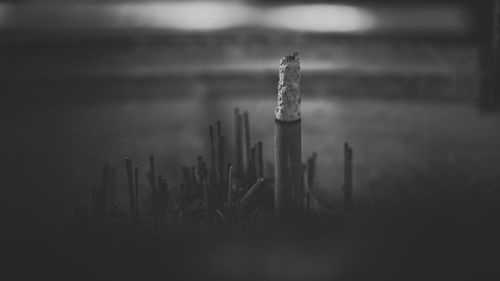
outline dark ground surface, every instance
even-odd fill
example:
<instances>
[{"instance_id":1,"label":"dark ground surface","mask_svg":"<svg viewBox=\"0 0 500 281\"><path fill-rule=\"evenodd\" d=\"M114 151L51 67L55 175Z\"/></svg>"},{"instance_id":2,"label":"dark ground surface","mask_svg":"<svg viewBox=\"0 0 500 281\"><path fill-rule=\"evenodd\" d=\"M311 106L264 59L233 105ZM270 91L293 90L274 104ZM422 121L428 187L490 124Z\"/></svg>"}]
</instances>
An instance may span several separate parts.
<instances>
[{"instance_id":1,"label":"dark ground surface","mask_svg":"<svg viewBox=\"0 0 500 281\"><path fill-rule=\"evenodd\" d=\"M180 182L180 164L192 164L198 154L207 155L207 125L218 119L223 120L223 129L232 139L232 109L236 106L249 111L253 141L263 140L265 160L272 160L273 99L230 100L211 102L203 100L159 100L136 103L74 104L42 106L13 106L4 110L2 143L4 186L2 193L8 250L17 265L33 266L44 273L77 276L108 273L121 275L131 270L140 276L156 272L165 276L206 274L222 279L239 276L276 280L304 280L305 276L318 275L308 280L355 279L447 279L453 276L468 279L488 276L495 265L496 236L493 231L498 226L500 167L500 117L495 114L484 114L471 104L406 101L345 100L336 98L308 99L303 95L303 156L318 152L317 195L320 200L334 204L341 204L342 144L348 140L354 148L354 180L356 213L347 227L332 231L309 229L304 237L293 231L289 242L277 243L275 234L237 235L228 236L209 234L152 236L146 232L130 236L131 231L79 230L71 226L74 202L89 200L91 187L100 185L99 172L104 161L117 166L120 202L127 202L123 158L130 155L140 167L146 166L148 154L155 153L160 170L174 187ZM142 199L147 196L147 185L144 175L141 180Z\"/></svg>"}]
</instances>

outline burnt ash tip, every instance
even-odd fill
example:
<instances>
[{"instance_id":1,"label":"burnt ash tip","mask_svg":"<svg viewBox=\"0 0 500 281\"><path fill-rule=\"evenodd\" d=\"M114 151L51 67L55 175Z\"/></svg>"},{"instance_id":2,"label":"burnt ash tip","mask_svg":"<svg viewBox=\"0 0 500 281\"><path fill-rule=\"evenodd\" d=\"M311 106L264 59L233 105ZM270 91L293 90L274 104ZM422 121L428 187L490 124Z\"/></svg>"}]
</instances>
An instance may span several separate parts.
<instances>
[{"instance_id":1,"label":"burnt ash tip","mask_svg":"<svg viewBox=\"0 0 500 281\"><path fill-rule=\"evenodd\" d=\"M299 58L299 54L298 52L294 52L290 55L289 55L282 57L281 61L282 65L283 63L294 62L298 62Z\"/></svg>"}]
</instances>

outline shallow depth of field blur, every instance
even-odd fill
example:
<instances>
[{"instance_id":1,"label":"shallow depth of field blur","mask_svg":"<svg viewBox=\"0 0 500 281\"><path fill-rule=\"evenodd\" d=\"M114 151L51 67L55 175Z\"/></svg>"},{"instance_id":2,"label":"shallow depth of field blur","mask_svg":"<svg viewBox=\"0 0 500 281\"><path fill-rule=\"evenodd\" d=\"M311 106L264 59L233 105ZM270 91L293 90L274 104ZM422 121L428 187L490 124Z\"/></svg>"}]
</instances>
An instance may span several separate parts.
<instances>
[{"instance_id":1,"label":"shallow depth of field blur","mask_svg":"<svg viewBox=\"0 0 500 281\"><path fill-rule=\"evenodd\" d=\"M280 57L297 50L301 58L303 118L302 122L303 160L313 152L318 152L316 187L321 200L335 204L342 203L343 142L348 141L354 149L354 188L355 204L360 212L371 208L418 216L425 214L437 221L476 220L497 210L500 178L500 115L483 113L477 106L480 88L481 14L464 2L405 1L395 5L377 1L359 1L352 4L271 1L213 1L190 2L179 1L139 2L105 1L53 1L47 5L37 1L19 2L0 2L0 91L2 95L2 134L3 206L10 211L2 216L28 223L59 224L71 220L74 203L90 200L90 189L101 185L100 172L104 162L117 167L119 196L124 211L128 210L123 157L130 156L142 168L140 183L145 199L149 190L145 174L148 155L155 154L159 167L173 188L180 183L181 165L193 165L198 154L208 157L208 126L220 119L233 146L233 108L249 111L252 142L264 141L265 161L273 161L273 119Z\"/></svg>"}]
</instances>

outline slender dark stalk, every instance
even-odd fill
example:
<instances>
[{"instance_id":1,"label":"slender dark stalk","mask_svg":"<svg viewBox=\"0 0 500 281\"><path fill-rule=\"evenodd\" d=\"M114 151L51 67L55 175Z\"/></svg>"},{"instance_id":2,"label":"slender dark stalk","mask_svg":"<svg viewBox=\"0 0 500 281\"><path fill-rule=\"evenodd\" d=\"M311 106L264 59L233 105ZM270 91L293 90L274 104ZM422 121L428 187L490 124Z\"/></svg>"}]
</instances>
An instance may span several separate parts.
<instances>
[{"instance_id":1,"label":"slender dark stalk","mask_svg":"<svg viewBox=\"0 0 500 281\"><path fill-rule=\"evenodd\" d=\"M108 215L113 215L113 213L116 200L117 202L116 195L116 168L112 165L109 170L109 180L107 192L108 209L107 212Z\"/></svg>"},{"instance_id":2,"label":"slender dark stalk","mask_svg":"<svg viewBox=\"0 0 500 281\"><path fill-rule=\"evenodd\" d=\"M312 194L313 192L314 194L314 184L316 165L316 163L317 155L315 151L309 159L308 157L308 163L307 168L308 166L307 179L308 187Z\"/></svg>"},{"instance_id":3,"label":"slender dark stalk","mask_svg":"<svg viewBox=\"0 0 500 281\"><path fill-rule=\"evenodd\" d=\"M156 196L157 192L155 174L156 176L155 170L155 166L154 155L150 155L149 158L150 172L149 170L148 176L151 188L152 204L152 214L156 213L157 204L157 200Z\"/></svg>"},{"instance_id":4,"label":"slender dark stalk","mask_svg":"<svg viewBox=\"0 0 500 281\"><path fill-rule=\"evenodd\" d=\"M264 179L262 178L258 178L254 184L254 185L251 186L244 196L240 199L239 203L239 207L240 211L244 209L252 197L261 185L263 183Z\"/></svg>"},{"instance_id":5,"label":"slender dark stalk","mask_svg":"<svg viewBox=\"0 0 500 281\"><path fill-rule=\"evenodd\" d=\"M180 185L179 203L179 207L182 208L184 207L184 198L183 194L185 193L185 183L182 182Z\"/></svg>"},{"instance_id":6,"label":"slender dark stalk","mask_svg":"<svg viewBox=\"0 0 500 281\"><path fill-rule=\"evenodd\" d=\"M101 215L103 219L105 219L110 210L109 206L111 206L109 200L109 193L110 185L109 187L110 179L110 169L109 165L105 164L104 163L102 170L102 186L101 191L102 195L100 208L100 215Z\"/></svg>"},{"instance_id":7,"label":"slender dark stalk","mask_svg":"<svg viewBox=\"0 0 500 281\"><path fill-rule=\"evenodd\" d=\"M250 181L254 181L255 180L257 176L256 161L256 148L253 146L251 149L251 159L249 163L250 169L249 177Z\"/></svg>"},{"instance_id":8,"label":"slender dark stalk","mask_svg":"<svg viewBox=\"0 0 500 281\"><path fill-rule=\"evenodd\" d=\"M162 178L160 175L159 179L161 178L160 185L160 206L162 214L166 209L167 207L167 199L168 185L166 179Z\"/></svg>"},{"instance_id":9,"label":"slender dark stalk","mask_svg":"<svg viewBox=\"0 0 500 281\"><path fill-rule=\"evenodd\" d=\"M218 204L217 204L219 208L223 208L223 205L225 201L227 192L226 187L227 189L227 182L224 164L225 162L225 137L226 136L222 135L219 137L218 150L218 165L219 169L218 173L219 175L218 192Z\"/></svg>"},{"instance_id":10,"label":"slender dark stalk","mask_svg":"<svg viewBox=\"0 0 500 281\"><path fill-rule=\"evenodd\" d=\"M300 196L299 194L300 200L300 209L302 213L302 214L306 211L305 208L304 200L306 200L306 198L305 198L307 193L306 190L307 184L306 180L307 172L307 166L304 162L301 166L301 181Z\"/></svg>"},{"instance_id":11,"label":"slender dark stalk","mask_svg":"<svg viewBox=\"0 0 500 281\"><path fill-rule=\"evenodd\" d=\"M181 191L180 197L182 198L181 200L188 202L190 199L190 187L191 183L190 176L190 171L188 167L184 166L182 168L182 172L184 185L182 190Z\"/></svg>"},{"instance_id":12,"label":"slender dark stalk","mask_svg":"<svg viewBox=\"0 0 500 281\"><path fill-rule=\"evenodd\" d=\"M243 116L244 124L245 144L245 150L247 169L247 173L250 173L250 168L251 170L250 164L249 166L251 155L251 143L250 132L249 117L249 113L246 111L244 111Z\"/></svg>"},{"instance_id":13,"label":"slender dark stalk","mask_svg":"<svg viewBox=\"0 0 500 281\"><path fill-rule=\"evenodd\" d=\"M236 108L235 111L235 142L236 162L235 171L237 174L241 174L243 170L243 153L242 122L242 116L240 113L238 108Z\"/></svg>"},{"instance_id":14,"label":"slender dark stalk","mask_svg":"<svg viewBox=\"0 0 500 281\"><path fill-rule=\"evenodd\" d=\"M139 176L138 165L134 166L134 171L135 189L135 216L138 216L139 214Z\"/></svg>"},{"instance_id":15,"label":"slender dark stalk","mask_svg":"<svg viewBox=\"0 0 500 281\"><path fill-rule=\"evenodd\" d=\"M197 173L200 181L200 185L203 179L206 179L206 172L205 161L204 163L203 158L200 154L198 157L197 155Z\"/></svg>"},{"instance_id":16,"label":"slender dark stalk","mask_svg":"<svg viewBox=\"0 0 500 281\"><path fill-rule=\"evenodd\" d=\"M209 125L209 131L210 147L211 161L211 165L209 169L210 175L210 182L211 188L214 188L216 184L217 171L216 168L216 152L214 140L214 136L213 127Z\"/></svg>"},{"instance_id":17,"label":"slender dark stalk","mask_svg":"<svg viewBox=\"0 0 500 281\"><path fill-rule=\"evenodd\" d=\"M203 194L203 198L204 204L205 206L210 207L209 205L208 188L208 184L206 179L204 179L202 180Z\"/></svg>"},{"instance_id":18,"label":"slender dark stalk","mask_svg":"<svg viewBox=\"0 0 500 281\"><path fill-rule=\"evenodd\" d=\"M308 217L311 214L310 209L310 192L307 193L306 204L306 210Z\"/></svg>"},{"instance_id":19,"label":"slender dark stalk","mask_svg":"<svg viewBox=\"0 0 500 281\"><path fill-rule=\"evenodd\" d=\"M218 142L221 135L222 135L222 131L221 124L220 120L218 120L216 121L217 129L217 140Z\"/></svg>"},{"instance_id":20,"label":"slender dark stalk","mask_svg":"<svg viewBox=\"0 0 500 281\"><path fill-rule=\"evenodd\" d=\"M263 145L262 141L259 141L258 144L258 177L264 177L264 170L263 153Z\"/></svg>"},{"instance_id":21,"label":"slender dark stalk","mask_svg":"<svg viewBox=\"0 0 500 281\"><path fill-rule=\"evenodd\" d=\"M343 187L344 191L344 211L351 214L353 206L353 187L352 182L353 171L352 167L353 159L353 151L349 144L345 142L344 147L344 183Z\"/></svg>"},{"instance_id":22,"label":"slender dark stalk","mask_svg":"<svg viewBox=\"0 0 500 281\"><path fill-rule=\"evenodd\" d=\"M233 168L228 163L228 179L227 202L229 206L231 205L232 195L233 176Z\"/></svg>"},{"instance_id":23,"label":"slender dark stalk","mask_svg":"<svg viewBox=\"0 0 500 281\"><path fill-rule=\"evenodd\" d=\"M134 189L133 177L132 164L132 160L129 158L125 158L125 162L127 177L128 188L129 196L129 200L130 214L132 218L134 218L135 212L135 208Z\"/></svg>"}]
</instances>

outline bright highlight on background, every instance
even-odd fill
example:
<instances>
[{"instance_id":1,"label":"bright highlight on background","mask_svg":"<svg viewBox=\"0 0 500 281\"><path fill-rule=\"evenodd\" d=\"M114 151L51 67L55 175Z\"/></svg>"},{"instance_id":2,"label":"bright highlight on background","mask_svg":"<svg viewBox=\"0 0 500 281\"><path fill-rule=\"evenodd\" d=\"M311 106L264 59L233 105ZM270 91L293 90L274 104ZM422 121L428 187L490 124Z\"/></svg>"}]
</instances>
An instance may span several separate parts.
<instances>
[{"instance_id":1,"label":"bright highlight on background","mask_svg":"<svg viewBox=\"0 0 500 281\"><path fill-rule=\"evenodd\" d=\"M125 4L112 8L111 12L118 17L124 17L140 25L156 28L176 29L189 31L212 30L246 27L258 27L274 29L285 29L298 31L325 32L362 32L374 27L375 19L366 11L360 8L341 5L326 4L304 5L293 5L277 7L258 7L241 4L233 4L213 2L177 2L179 3L135 4Z\"/></svg>"},{"instance_id":2,"label":"bright highlight on background","mask_svg":"<svg viewBox=\"0 0 500 281\"><path fill-rule=\"evenodd\" d=\"M263 20L269 25L278 28L282 28L299 31L324 32L362 32L370 30L376 26L376 19L367 11L361 8L341 5L323 4L315 4L313 5L297 5L271 9Z\"/></svg>"},{"instance_id":3,"label":"bright highlight on background","mask_svg":"<svg viewBox=\"0 0 500 281\"><path fill-rule=\"evenodd\" d=\"M121 2L102 4L93 3L77 4L50 4L46 5L36 4L18 4L0 3L0 29L11 28L56 31L79 29L97 30L102 29L112 30L157 29L171 31L185 31L208 32L221 30L243 28L259 28L273 30L287 30L301 32L334 33L360 33L376 31L387 32L445 32L454 33L467 32L471 29L467 11L459 5L422 5L393 7L389 6L366 7L349 5L333 4L257 5L243 3L208 1L180 1L176 2Z\"/></svg>"}]
</instances>

